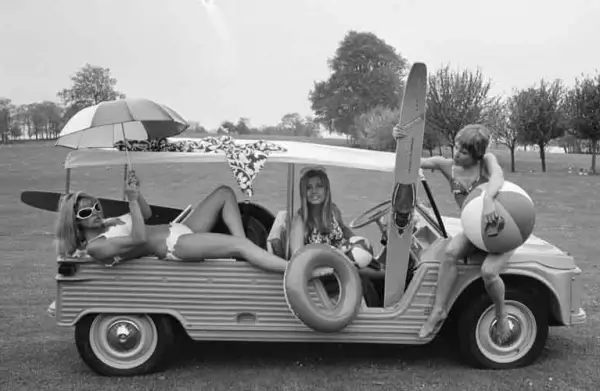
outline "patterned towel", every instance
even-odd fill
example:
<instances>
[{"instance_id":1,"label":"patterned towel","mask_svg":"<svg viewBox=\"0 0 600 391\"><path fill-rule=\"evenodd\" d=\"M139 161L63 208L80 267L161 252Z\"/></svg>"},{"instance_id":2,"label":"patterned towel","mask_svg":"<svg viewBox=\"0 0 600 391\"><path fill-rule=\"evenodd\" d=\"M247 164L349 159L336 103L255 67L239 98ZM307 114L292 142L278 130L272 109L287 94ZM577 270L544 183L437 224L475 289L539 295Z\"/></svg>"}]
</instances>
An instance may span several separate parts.
<instances>
[{"instance_id":1,"label":"patterned towel","mask_svg":"<svg viewBox=\"0 0 600 391\"><path fill-rule=\"evenodd\" d=\"M271 151L287 152L285 148L271 142L260 140L250 144L236 144L232 138L226 135L219 137L211 136L196 140L169 141L165 138L157 140L130 140L117 142L114 146L119 150L154 152L194 152L215 153L221 150L225 153L229 166L241 190L250 198L254 194L252 184L258 173L264 166Z\"/></svg>"}]
</instances>

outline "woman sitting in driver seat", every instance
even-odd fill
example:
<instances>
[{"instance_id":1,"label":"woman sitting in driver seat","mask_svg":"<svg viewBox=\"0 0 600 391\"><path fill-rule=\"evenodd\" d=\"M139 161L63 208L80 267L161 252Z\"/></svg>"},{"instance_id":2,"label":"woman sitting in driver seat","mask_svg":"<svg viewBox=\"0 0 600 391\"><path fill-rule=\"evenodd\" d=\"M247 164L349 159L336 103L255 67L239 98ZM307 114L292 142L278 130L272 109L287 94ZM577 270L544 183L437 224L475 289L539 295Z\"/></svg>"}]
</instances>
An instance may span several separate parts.
<instances>
[{"instance_id":1,"label":"woman sitting in driver seat","mask_svg":"<svg viewBox=\"0 0 600 391\"><path fill-rule=\"evenodd\" d=\"M339 209L332 200L330 184L325 168L320 166L304 168L300 174L299 188L300 194L300 207L297 213L293 218L289 237L291 256L305 245L309 244L322 243L330 245L339 249L343 249L347 241L354 235L352 231L344 222ZM377 292L371 280L366 276L360 274L365 299L368 306L378 306L380 302L380 296Z\"/></svg>"}]
</instances>

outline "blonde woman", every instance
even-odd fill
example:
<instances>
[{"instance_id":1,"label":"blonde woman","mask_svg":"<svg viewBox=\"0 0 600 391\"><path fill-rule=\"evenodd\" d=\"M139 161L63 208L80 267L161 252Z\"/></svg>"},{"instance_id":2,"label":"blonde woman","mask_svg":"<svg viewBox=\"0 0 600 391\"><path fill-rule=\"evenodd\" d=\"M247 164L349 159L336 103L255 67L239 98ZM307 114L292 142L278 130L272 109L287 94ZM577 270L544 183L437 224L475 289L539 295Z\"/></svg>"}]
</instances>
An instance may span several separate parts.
<instances>
[{"instance_id":1,"label":"blonde woman","mask_svg":"<svg viewBox=\"0 0 600 391\"><path fill-rule=\"evenodd\" d=\"M131 213L112 219L104 220L101 205L95 197L81 192L71 193L65 196L61 202L56 231L57 248L59 256L66 257L71 256L78 251L83 251L106 266L113 266L125 260L148 256L152 256L171 261L198 261L208 258L241 258L264 270L283 273L287 264L285 260L267 252L246 238L236 197L232 189L225 186L219 187L204 199L182 223L172 223L168 225L146 225L144 221L151 216L151 211L139 190L139 182L134 172L130 172L125 192ZM227 235L210 232L221 216L232 235Z\"/></svg>"},{"instance_id":2,"label":"blonde woman","mask_svg":"<svg viewBox=\"0 0 600 391\"><path fill-rule=\"evenodd\" d=\"M300 208L292 220L290 235L290 251L292 255L307 244L324 243L345 251L347 242L355 233L347 226L343 220L340 210L332 200L331 188L328 176L325 168L321 166L311 166L303 169L300 174L299 188L300 196ZM369 306L380 306L380 296L369 277L360 273L365 299Z\"/></svg>"}]
</instances>

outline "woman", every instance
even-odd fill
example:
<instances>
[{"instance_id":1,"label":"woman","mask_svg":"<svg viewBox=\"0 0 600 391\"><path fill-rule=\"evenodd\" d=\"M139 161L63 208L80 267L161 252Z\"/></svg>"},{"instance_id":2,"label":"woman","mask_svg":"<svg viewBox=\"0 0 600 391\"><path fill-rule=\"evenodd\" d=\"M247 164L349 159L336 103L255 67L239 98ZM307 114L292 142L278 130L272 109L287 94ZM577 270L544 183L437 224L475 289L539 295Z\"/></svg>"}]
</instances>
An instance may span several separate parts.
<instances>
[{"instance_id":1,"label":"woman","mask_svg":"<svg viewBox=\"0 0 600 391\"><path fill-rule=\"evenodd\" d=\"M168 225L146 225L145 221L151 216L151 209L139 192L139 182L133 170L128 177L125 193L129 204L130 213L116 218L107 220L103 219L102 209L97 199L81 192L67 194L61 202L56 233L58 252L61 257L71 256L78 251L84 251L93 258L110 267L123 260L151 256L173 261L197 261L209 258L241 258L266 271L284 272L287 262L257 246L246 238L236 197L232 189L225 186L219 187L204 199L182 223L172 223ZM232 235L209 233L221 216Z\"/></svg>"},{"instance_id":2,"label":"woman","mask_svg":"<svg viewBox=\"0 0 600 391\"><path fill-rule=\"evenodd\" d=\"M299 184L300 198L300 207L298 212L292 220L290 235L290 250L292 255L306 244L325 243L346 252L348 240L355 234L344 222L339 209L332 201L330 183L325 168L320 166L304 168L301 172ZM380 296L377 292L372 282L367 275L360 273L365 299L368 306L380 306Z\"/></svg>"}]
</instances>

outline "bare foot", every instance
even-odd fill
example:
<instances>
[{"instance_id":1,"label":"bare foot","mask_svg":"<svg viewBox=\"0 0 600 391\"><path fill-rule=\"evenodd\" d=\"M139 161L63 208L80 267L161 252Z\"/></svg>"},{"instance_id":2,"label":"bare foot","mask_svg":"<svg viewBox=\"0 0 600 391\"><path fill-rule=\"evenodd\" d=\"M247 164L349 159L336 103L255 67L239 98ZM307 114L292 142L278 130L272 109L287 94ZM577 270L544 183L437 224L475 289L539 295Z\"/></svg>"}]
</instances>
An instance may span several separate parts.
<instances>
[{"instance_id":1,"label":"bare foot","mask_svg":"<svg viewBox=\"0 0 600 391\"><path fill-rule=\"evenodd\" d=\"M427 320L420 330L419 333L419 338L425 338L431 334L442 322L446 319L447 315L446 311L443 309L433 309L432 312Z\"/></svg>"},{"instance_id":2,"label":"bare foot","mask_svg":"<svg viewBox=\"0 0 600 391\"><path fill-rule=\"evenodd\" d=\"M509 317L505 314L497 318L497 324L495 336L498 343L504 343L510 337L511 333L510 324L508 318Z\"/></svg>"}]
</instances>

